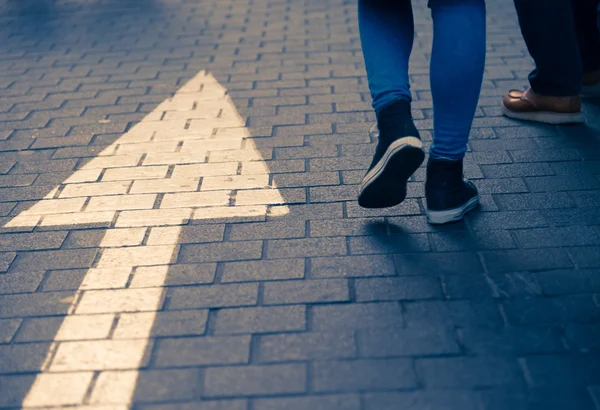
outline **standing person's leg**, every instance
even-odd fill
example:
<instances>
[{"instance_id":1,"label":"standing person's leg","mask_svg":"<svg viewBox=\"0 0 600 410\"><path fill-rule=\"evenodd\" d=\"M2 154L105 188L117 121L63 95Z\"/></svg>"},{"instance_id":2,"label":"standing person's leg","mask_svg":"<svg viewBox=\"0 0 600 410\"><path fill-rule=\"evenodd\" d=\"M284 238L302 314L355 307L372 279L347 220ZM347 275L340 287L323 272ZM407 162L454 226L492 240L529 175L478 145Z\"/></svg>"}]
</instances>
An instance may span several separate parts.
<instances>
[{"instance_id":1,"label":"standing person's leg","mask_svg":"<svg viewBox=\"0 0 600 410\"><path fill-rule=\"evenodd\" d=\"M421 140L412 120L410 108L411 97L409 84L408 67L414 39L414 27L411 0L359 0L359 28L368 81L377 117L377 125L379 129L378 145L372 162L360 188L358 200L360 206L368 208L380 208L393 206L402 202L406 196L406 183L410 177L422 163L425 155Z\"/></svg>"},{"instance_id":2,"label":"standing person's leg","mask_svg":"<svg viewBox=\"0 0 600 410\"><path fill-rule=\"evenodd\" d=\"M522 34L529 52L535 63L535 68L529 75L531 89L525 92L512 89L504 98L502 105L503 112L506 116L517 119L528 120L557 124L583 122L584 118L581 109L580 93L582 80L582 65L578 45L571 0L514 0Z\"/></svg>"},{"instance_id":3,"label":"standing person's leg","mask_svg":"<svg viewBox=\"0 0 600 410\"><path fill-rule=\"evenodd\" d=\"M480 92L484 70L486 46L486 13L484 0L430 0L434 29L430 74L434 111L434 141L431 148L427 171L426 193L428 218L431 223L444 223L457 221L478 205L478 196L476 188L470 182L463 180L463 158L467 148L468 139Z\"/></svg>"},{"instance_id":4,"label":"standing person's leg","mask_svg":"<svg viewBox=\"0 0 600 410\"><path fill-rule=\"evenodd\" d=\"M582 85L582 95L600 95L600 33L598 25L598 0L578 0L572 2L576 30L583 72Z\"/></svg>"}]
</instances>

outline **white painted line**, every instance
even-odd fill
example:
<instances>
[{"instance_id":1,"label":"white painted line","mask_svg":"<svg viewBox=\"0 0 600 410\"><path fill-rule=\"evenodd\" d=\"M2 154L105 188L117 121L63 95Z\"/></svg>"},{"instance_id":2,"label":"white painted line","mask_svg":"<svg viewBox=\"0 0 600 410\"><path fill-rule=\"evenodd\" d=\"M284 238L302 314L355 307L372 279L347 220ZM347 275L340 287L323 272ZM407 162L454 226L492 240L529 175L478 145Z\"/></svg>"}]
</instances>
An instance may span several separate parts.
<instances>
[{"instance_id":1,"label":"white painted line","mask_svg":"<svg viewBox=\"0 0 600 410\"><path fill-rule=\"evenodd\" d=\"M268 168L263 164L264 173L252 161L262 162L261 155L249 137L249 133L222 85L211 75L202 71L129 131L54 189L43 199L11 220L5 227L62 226L101 223L112 224L99 246L102 254L96 265L88 271L75 297L68 317L64 320L42 369L23 402L23 407L56 406L84 409L91 405L100 410L119 410L127 408L135 390L138 374L150 341L152 325L163 300L163 287L170 264L177 255L180 230L189 220L266 215L269 204L284 204L284 200L275 186L269 186ZM107 338L110 326L127 312L144 312L138 321L128 324L128 333L118 333L118 337ZM153 275L135 275L135 268L153 265ZM242 205L231 204L232 192L244 192ZM251 164L253 175L237 175L246 165ZM165 194L160 209L153 209L158 194ZM149 229L153 229L149 243L142 246L142 241ZM277 206L277 215L286 214L287 207ZM174 167L171 178L166 178L169 165ZM99 378L91 377L99 371Z\"/></svg>"}]
</instances>

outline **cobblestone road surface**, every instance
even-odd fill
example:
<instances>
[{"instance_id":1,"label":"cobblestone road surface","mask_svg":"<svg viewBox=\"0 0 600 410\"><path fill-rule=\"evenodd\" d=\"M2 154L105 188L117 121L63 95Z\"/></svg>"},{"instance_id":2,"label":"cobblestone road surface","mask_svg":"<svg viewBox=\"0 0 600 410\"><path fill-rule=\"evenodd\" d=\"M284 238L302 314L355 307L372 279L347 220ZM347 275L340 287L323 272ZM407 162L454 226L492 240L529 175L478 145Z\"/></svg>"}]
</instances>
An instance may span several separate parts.
<instances>
[{"instance_id":1,"label":"cobblestone road surface","mask_svg":"<svg viewBox=\"0 0 600 410\"><path fill-rule=\"evenodd\" d=\"M500 116L499 99L509 87L523 88L531 66L510 0L489 0L488 56L484 86L470 141L466 172L482 192L483 208L458 225L434 228L425 223L422 168L409 184L409 199L401 206L383 211L364 211L356 205L357 186L375 149L367 131L374 122L361 56L354 0L7 0L0 4L0 402L0 409L33 408L111 410L599 410L600 401L600 108L587 105L587 126L553 127L518 123ZM425 1L414 1L417 34L411 67L414 116L425 140L431 141L432 104L427 73L432 31Z\"/></svg>"}]
</instances>

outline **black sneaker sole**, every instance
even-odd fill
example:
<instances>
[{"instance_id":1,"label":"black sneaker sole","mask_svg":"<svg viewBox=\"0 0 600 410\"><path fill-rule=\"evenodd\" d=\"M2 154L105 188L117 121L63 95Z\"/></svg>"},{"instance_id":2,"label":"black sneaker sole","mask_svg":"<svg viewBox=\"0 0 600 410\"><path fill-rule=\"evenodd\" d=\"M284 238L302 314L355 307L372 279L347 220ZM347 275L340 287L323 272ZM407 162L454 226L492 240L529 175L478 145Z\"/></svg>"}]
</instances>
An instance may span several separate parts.
<instances>
[{"instance_id":1,"label":"black sneaker sole","mask_svg":"<svg viewBox=\"0 0 600 410\"><path fill-rule=\"evenodd\" d=\"M418 169L425 159L425 154L421 140L415 137L404 137L393 142L384 154L381 159L365 176L359 192L358 201L360 207L367 208L385 208L398 205L406 198L407 192L406 183L413 173Z\"/></svg>"}]
</instances>

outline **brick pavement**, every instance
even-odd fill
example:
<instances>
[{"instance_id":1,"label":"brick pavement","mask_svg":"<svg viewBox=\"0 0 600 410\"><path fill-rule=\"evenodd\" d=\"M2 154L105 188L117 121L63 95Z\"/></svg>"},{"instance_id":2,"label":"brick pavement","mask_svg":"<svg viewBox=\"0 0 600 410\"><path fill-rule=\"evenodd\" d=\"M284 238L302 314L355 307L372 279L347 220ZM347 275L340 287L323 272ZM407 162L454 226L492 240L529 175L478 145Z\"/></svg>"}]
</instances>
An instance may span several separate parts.
<instances>
[{"instance_id":1,"label":"brick pavement","mask_svg":"<svg viewBox=\"0 0 600 410\"><path fill-rule=\"evenodd\" d=\"M13 0L0 4L0 270L0 408L156 409L245 410L313 409L366 410L406 409L417 410L600 410L600 149L600 109L588 105L588 126L554 127L521 124L499 116L498 101L508 87L524 87L530 65L509 0L489 0L488 60L484 87L470 142L466 171L483 193L483 207L461 224L437 228L426 225L422 198L424 169L409 184L409 199L397 209L365 211L355 203L357 187L375 146L367 132L373 121L357 35L355 1L205 0L88 1ZM425 140L430 140L432 105L427 76L430 24L423 2L415 2L417 37L411 65L415 118Z\"/></svg>"}]
</instances>

